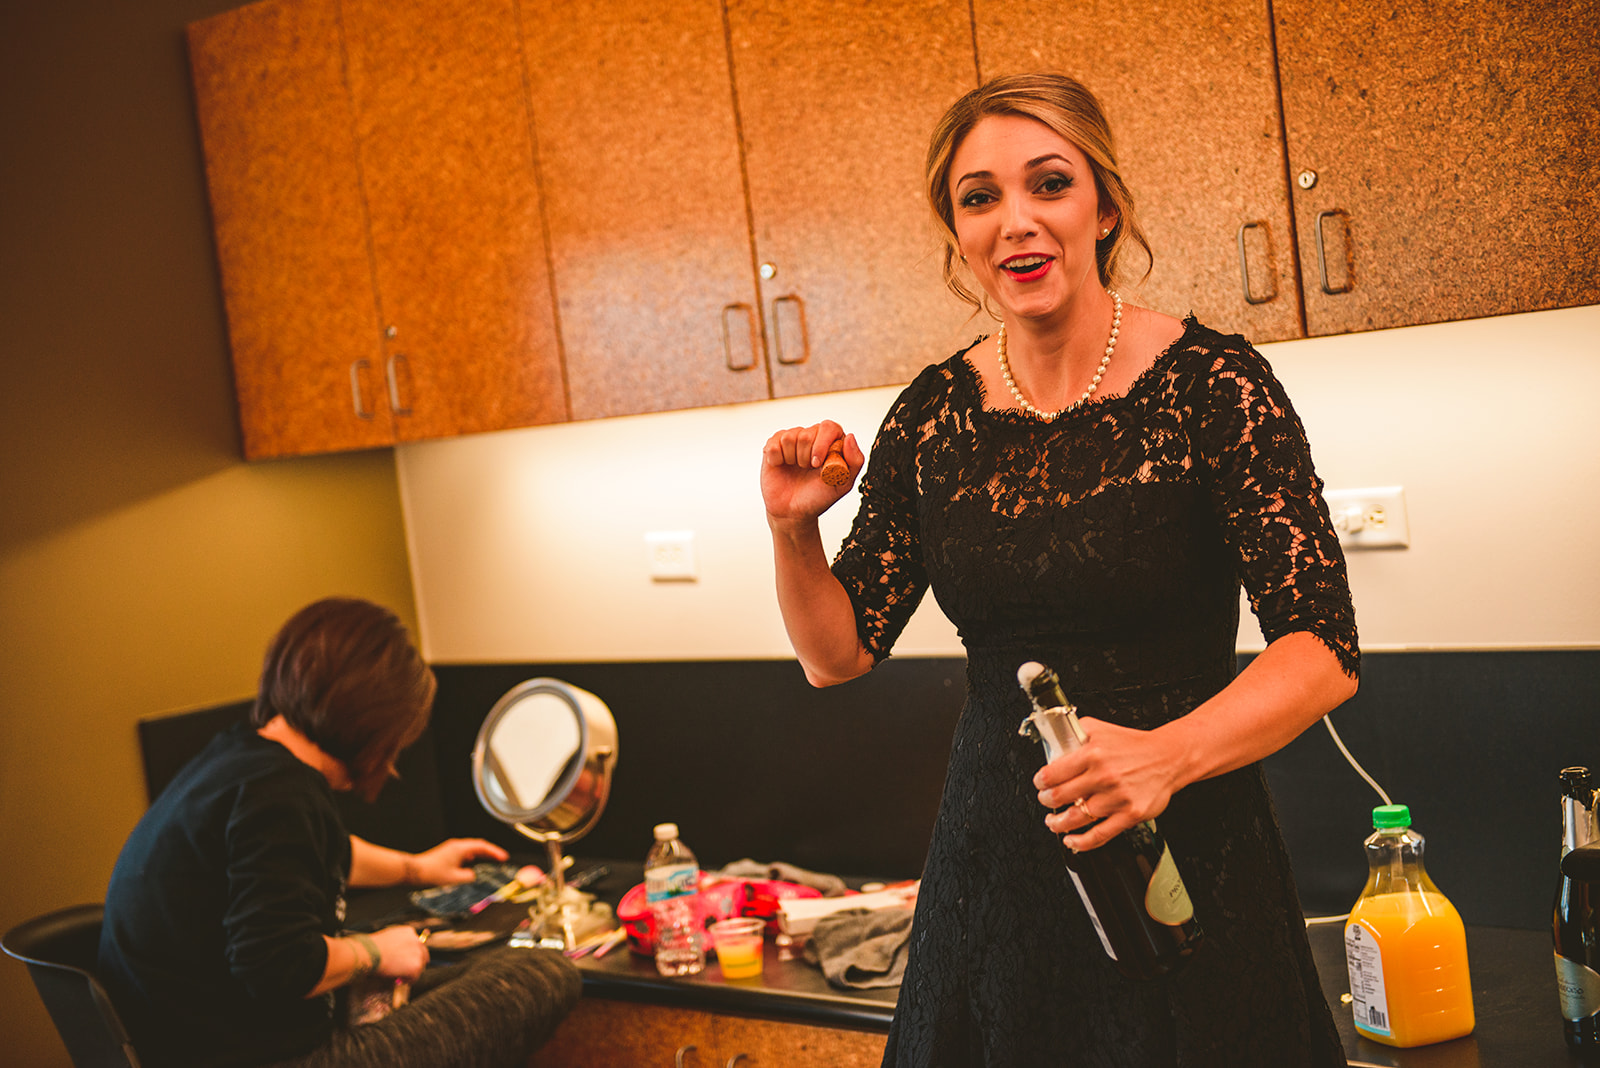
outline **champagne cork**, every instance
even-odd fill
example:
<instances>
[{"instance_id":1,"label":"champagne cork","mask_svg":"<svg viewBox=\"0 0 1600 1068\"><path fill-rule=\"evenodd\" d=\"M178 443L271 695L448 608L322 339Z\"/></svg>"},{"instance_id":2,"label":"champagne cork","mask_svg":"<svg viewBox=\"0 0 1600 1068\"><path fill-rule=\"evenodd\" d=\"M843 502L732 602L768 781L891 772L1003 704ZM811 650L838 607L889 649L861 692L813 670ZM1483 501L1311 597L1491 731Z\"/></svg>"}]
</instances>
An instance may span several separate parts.
<instances>
[{"instance_id":1,"label":"champagne cork","mask_svg":"<svg viewBox=\"0 0 1600 1068\"><path fill-rule=\"evenodd\" d=\"M850 476L848 465L843 456L844 439L834 440L820 469L821 478L829 486L837 487L846 483Z\"/></svg>"}]
</instances>

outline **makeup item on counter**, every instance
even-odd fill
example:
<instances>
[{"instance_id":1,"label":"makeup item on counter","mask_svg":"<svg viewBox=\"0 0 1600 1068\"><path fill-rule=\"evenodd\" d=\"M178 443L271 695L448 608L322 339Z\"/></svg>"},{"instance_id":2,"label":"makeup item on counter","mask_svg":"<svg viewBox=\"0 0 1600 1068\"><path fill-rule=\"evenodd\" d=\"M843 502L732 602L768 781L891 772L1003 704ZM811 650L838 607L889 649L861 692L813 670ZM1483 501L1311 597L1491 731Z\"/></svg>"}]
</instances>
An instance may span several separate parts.
<instances>
[{"instance_id":1,"label":"makeup item on counter","mask_svg":"<svg viewBox=\"0 0 1600 1068\"><path fill-rule=\"evenodd\" d=\"M1424 838L1412 829L1408 806L1390 804L1373 809L1374 833L1364 841L1370 876L1345 925L1345 941L1354 1023L1361 1036L1394 1047L1414 1047L1469 1035L1475 1025L1464 925L1457 911L1426 874L1423 862Z\"/></svg>"},{"instance_id":2,"label":"makeup item on counter","mask_svg":"<svg viewBox=\"0 0 1600 1068\"><path fill-rule=\"evenodd\" d=\"M511 880L471 906L468 910L469 915L476 915L495 902L509 900L526 890L534 889L545 881L544 871L535 865L526 865L519 869Z\"/></svg>"},{"instance_id":3,"label":"makeup item on counter","mask_svg":"<svg viewBox=\"0 0 1600 1068\"><path fill-rule=\"evenodd\" d=\"M1123 973L1134 979L1151 979L1170 973L1192 955L1204 936L1170 850L1153 820L1145 820L1095 849L1067 853L1067 869L1105 950ZM1019 733L1042 742L1048 762L1081 746L1088 739L1054 671L1031 660L1018 669L1018 681L1035 709L1023 722Z\"/></svg>"},{"instance_id":4,"label":"makeup item on counter","mask_svg":"<svg viewBox=\"0 0 1600 1068\"><path fill-rule=\"evenodd\" d=\"M709 930L724 979L745 979L761 975L763 968L765 922L758 917L734 917L713 923Z\"/></svg>"},{"instance_id":5,"label":"makeup item on counter","mask_svg":"<svg viewBox=\"0 0 1600 1068\"><path fill-rule=\"evenodd\" d=\"M1600 943L1595 908L1600 898L1591 882L1572 878L1563 871L1559 878L1553 906L1553 941L1558 995L1566 1043L1572 1049L1591 1054L1600 1054ZM1569 767L1559 772L1563 830L1561 856L1564 861L1572 851L1592 844L1598 839L1594 813L1595 792L1588 767Z\"/></svg>"},{"instance_id":6,"label":"makeup item on counter","mask_svg":"<svg viewBox=\"0 0 1600 1068\"><path fill-rule=\"evenodd\" d=\"M844 439L840 438L833 442L820 469L821 478L829 486L837 487L846 483L849 478L849 466L843 455Z\"/></svg>"},{"instance_id":7,"label":"makeup item on counter","mask_svg":"<svg viewBox=\"0 0 1600 1068\"><path fill-rule=\"evenodd\" d=\"M704 938L698 905L699 867L695 856L679 838L676 823L661 823L654 828L654 841L644 864L646 894L655 924L655 959L658 971L665 976L693 975L702 971L705 964Z\"/></svg>"}]
</instances>

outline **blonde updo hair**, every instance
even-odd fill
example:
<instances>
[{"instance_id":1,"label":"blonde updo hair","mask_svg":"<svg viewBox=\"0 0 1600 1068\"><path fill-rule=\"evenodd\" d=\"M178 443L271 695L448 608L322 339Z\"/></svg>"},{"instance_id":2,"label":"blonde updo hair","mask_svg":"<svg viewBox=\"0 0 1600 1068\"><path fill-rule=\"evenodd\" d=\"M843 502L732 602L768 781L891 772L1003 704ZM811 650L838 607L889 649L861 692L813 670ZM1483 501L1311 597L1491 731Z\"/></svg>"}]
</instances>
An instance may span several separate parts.
<instances>
[{"instance_id":1,"label":"blonde updo hair","mask_svg":"<svg viewBox=\"0 0 1600 1068\"><path fill-rule=\"evenodd\" d=\"M1135 216L1132 196L1122 179L1116 159L1111 131L1098 100L1083 84L1069 76L1047 73L1000 76L969 92L949 108L934 130L926 159L925 176L930 205L938 221L945 246L943 272L946 284L959 298L977 308L985 307L983 295L973 292L959 277L960 249L955 231L950 175L954 154L964 139L986 115L1016 115L1036 120L1082 151L1091 167L1102 208L1109 202L1118 216L1110 234L1096 242L1097 270L1101 284L1109 287L1118 274L1120 256L1130 241L1143 249L1148 261L1151 247Z\"/></svg>"}]
</instances>

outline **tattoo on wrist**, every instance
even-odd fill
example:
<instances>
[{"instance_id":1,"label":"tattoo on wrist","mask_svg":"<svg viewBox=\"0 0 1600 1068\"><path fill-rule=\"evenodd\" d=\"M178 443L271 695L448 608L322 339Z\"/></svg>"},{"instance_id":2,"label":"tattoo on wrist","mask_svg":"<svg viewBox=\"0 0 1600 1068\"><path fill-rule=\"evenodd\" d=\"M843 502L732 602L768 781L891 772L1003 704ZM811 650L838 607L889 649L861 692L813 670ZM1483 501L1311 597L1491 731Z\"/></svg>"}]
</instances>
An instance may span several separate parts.
<instances>
[{"instance_id":1,"label":"tattoo on wrist","mask_svg":"<svg viewBox=\"0 0 1600 1068\"><path fill-rule=\"evenodd\" d=\"M358 945L367 957L364 963L358 959L352 973L352 979L357 979L378 971L382 960L381 952L376 942L367 934L356 932L349 932L347 938Z\"/></svg>"}]
</instances>

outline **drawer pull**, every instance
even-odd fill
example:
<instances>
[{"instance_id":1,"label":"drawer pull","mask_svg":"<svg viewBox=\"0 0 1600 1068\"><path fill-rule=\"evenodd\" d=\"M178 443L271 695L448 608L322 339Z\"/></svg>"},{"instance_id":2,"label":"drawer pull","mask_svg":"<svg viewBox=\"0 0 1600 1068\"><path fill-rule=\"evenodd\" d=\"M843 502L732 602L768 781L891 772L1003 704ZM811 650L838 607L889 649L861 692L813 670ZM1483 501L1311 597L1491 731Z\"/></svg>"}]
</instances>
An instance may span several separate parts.
<instances>
[{"instance_id":1,"label":"drawer pull","mask_svg":"<svg viewBox=\"0 0 1600 1068\"><path fill-rule=\"evenodd\" d=\"M791 365L805 362L808 356L808 343L803 302L799 296L789 295L775 298L772 303L773 337L775 341L776 358L779 364Z\"/></svg>"},{"instance_id":2,"label":"drawer pull","mask_svg":"<svg viewBox=\"0 0 1600 1068\"><path fill-rule=\"evenodd\" d=\"M745 302L725 305L722 311L722 325L727 369L737 371L748 370L756 366L758 341L753 307ZM743 316L742 323L739 317L740 312Z\"/></svg>"},{"instance_id":3,"label":"drawer pull","mask_svg":"<svg viewBox=\"0 0 1600 1068\"><path fill-rule=\"evenodd\" d=\"M350 379L354 412L360 419L373 419L373 412L365 406L361 380L361 372L371 365L365 358L353 361L350 367Z\"/></svg>"},{"instance_id":4,"label":"drawer pull","mask_svg":"<svg viewBox=\"0 0 1600 1068\"><path fill-rule=\"evenodd\" d=\"M697 1051L697 1046L693 1044L689 1044L678 1048L675 1053L674 1064L675 1068L686 1068L686 1055Z\"/></svg>"},{"instance_id":5,"label":"drawer pull","mask_svg":"<svg viewBox=\"0 0 1600 1068\"><path fill-rule=\"evenodd\" d=\"M1253 295L1250 278L1246 241L1246 231L1257 228L1262 229L1267 240L1268 262L1272 260L1271 253L1270 230L1267 230L1265 221L1259 220L1243 223L1237 232L1237 240L1244 300L1247 304L1254 305L1268 303L1277 297L1275 276L1271 291L1260 297Z\"/></svg>"},{"instance_id":6,"label":"drawer pull","mask_svg":"<svg viewBox=\"0 0 1600 1068\"><path fill-rule=\"evenodd\" d=\"M395 354L386 361L386 375L390 408L395 415L408 416L412 414L411 406L402 406L400 399L400 394L397 369L400 364L404 363L409 379L409 360L404 354Z\"/></svg>"},{"instance_id":7,"label":"drawer pull","mask_svg":"<svg viewBox=\"0 0 1600 1068\"><path fill-rule=\"evenodd\" d=\"M1316 216L1315 233L1322 291L1329 295L1337 295L1350 292L1353 287L1353 272L1350 268L1350 215L1341 208L1321 212ZM1333 288L1330 284L1325 246L1324 223L1329 217L1339 217L1343 220L1345 257L1347 272L1345 284L1339 288Z\"/></svg>"}]
</instances>

